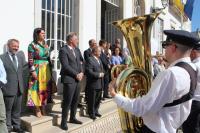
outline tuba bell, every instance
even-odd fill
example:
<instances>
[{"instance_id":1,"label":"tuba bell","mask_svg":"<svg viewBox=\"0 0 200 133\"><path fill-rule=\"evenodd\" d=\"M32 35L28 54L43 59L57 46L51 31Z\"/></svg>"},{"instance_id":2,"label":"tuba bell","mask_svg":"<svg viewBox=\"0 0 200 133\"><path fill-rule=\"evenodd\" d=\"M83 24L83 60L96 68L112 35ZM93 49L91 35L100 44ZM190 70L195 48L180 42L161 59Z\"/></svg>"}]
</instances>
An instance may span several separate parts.
<instances>
[{"instance_id":1,"label":"tuba bell","mask_svg":"<svg viewBox=\"0 0 200 133\"><path fill-rule=\"evenodd\" d=\"M133 67L126 68L122 65L112 67L111 74L112 80L116 79L116 85L117 87L116 92L126 97L133 98L135 98L139 96L145 95L148 91L150 89L152 77L151 66L151 52L150 37L152 25L154 21L160 13L154 13L152 14L125 19L113 22L114 27L115 26L122 32L127 43L127 47L128 47L132 60L133 64ZM118 109L122 131L128 133L140 133L140 130L143 125L143 121L141 117L137 117L130 113L126 112L123 109L119 108Z\"/></svg>"}]
</instances>

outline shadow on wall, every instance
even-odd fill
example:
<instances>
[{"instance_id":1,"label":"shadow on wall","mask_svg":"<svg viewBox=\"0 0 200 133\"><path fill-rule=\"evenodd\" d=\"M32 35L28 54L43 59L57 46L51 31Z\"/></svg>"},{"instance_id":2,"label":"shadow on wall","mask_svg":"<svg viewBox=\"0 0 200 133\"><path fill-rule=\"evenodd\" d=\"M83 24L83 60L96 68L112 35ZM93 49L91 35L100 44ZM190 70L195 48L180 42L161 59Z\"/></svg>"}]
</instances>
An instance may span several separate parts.
<instances>
[{"instance_id":1,"label":"shadow on wall","mask_svg":"<svg viewBox=\"0 0 200 133\"><path fill-rule=\"evenodd\" d=\"M27 98L28 87L29 73L28 63L26 60L26 63L23 69L23 75L24 87L24 91L22 99L22 112L26 112L30 109L26 106ZM25 61L25 55L23 51L19 51L18 54L21 55L21 58L24 58Z\"/></svg>"},{"instance_id":2,"label":"shadow on wall","mask_svg":"<svg viewBox=\"0 0 200 133\"><path fill-rule=\"evenodd\" d=\"M3 53L7 52L7 48L8 50L7 45L8 44L4 44L3 47Z\"/></svg>"}]
</instances>

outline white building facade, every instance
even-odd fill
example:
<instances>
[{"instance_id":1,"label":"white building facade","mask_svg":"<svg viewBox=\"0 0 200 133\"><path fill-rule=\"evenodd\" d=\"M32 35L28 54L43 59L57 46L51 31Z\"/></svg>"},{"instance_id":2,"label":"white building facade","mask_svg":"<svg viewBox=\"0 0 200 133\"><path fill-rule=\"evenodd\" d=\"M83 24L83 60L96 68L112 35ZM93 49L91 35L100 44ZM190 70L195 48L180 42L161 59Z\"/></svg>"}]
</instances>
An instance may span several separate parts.
<instances>
[{"instance_id":1,"label":"white building facade","mask_svg":"<svg viewBox=\"0 0 200 133\"><path fill-rule=\"evenodd\" d=\"M179 30L183 29L189 31L191 31L191 22L185 15L183 11L184 5L181 0L169 0L168 3L168 4L155 21L152 29L151 40L151 51L152 55L156 55L156 52L159 52L161 55L164 52L161 45L162 43L165 39L166 38L164 34L163 35L163 30L167 30L174 29ZM153 12L153 11L158 9L163 8L162 1L153 0L149 0L152 1L146 5L150 5L151 6L146 8L152 10L149 12Z\"/></svg>"},{"instance_id":2,"label":"white building facade","mask_svg":"<svg viewBox=\"0 0 200 133\"><path fill-rule=\"evenodd\" d=\"M24 51L25 55L27 55L27 49L28 45L32 40L33 32L34 28L41 27L45 28L46 34L46 42L50 45L52 50L54 49L58 50L65 43L66 35L70 32L77 32L79 37L79 47L83 53L89 46L88 41L93 38L97 40L97 43L101 39L105 39L112 44L116 38L123 38L121 33L113 26L112 27L112 22L116 20L138 16L151 13L153 10L151 9L162 8L161 0L19 0L21 1L7 0L5 1L1 0L0 9L0 14L1 18L0 25L0 53L6 52L6 47L5 45L8 39L15 38L20 41L20 50ZM158 18L155 22L152 31L151 43L152 45L152 54L155 55L156 51L163 52L161 47L161 43L165 38L162 32L165 29L181 29L181 27L186 30L191 30L191 24L186 17L183 17L183 22L180 15L173 4L173 0L169 0L169 6L160 14ZM59 61L55 66L54 70L60 69Z\"/></svg>"}]
</instances>

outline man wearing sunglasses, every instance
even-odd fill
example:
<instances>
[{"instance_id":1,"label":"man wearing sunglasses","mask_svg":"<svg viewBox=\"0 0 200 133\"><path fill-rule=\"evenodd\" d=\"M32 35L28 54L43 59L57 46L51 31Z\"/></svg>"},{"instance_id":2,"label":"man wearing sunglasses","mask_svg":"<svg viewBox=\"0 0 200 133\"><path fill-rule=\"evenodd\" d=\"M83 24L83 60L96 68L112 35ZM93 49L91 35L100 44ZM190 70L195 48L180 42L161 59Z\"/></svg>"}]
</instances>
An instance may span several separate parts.
<instances>
[{"instance_id":1,"label":"man wearing sunglasses","mask_svg":"<svg viewBox=\"0 0 200 133\"><path fill-rule=\"evenodd\" d=\"M139 97L132 99L128 98L116 93L114 89L116 83L112 82L109 86L109 90L111 95L114 99L118 106L122 108L126 111L132 113L137 116L143 118L144 125L141 129L143 133L176 133L176 131L182 124L187 118L190 112L192 101L191 99L194 93L196 86L196 69L195 65L191 62L190 58L190 54L195 43L199 42L199 39L195 36L194 36L189 32L181 30L165 30L164 32L167 37L166 41L163 44L163 48L165 48L165 54L166 60L169 65L167 69L159 73L156 78L155 78L149 91L145 96Z\"/></svg>"}]
</instances>

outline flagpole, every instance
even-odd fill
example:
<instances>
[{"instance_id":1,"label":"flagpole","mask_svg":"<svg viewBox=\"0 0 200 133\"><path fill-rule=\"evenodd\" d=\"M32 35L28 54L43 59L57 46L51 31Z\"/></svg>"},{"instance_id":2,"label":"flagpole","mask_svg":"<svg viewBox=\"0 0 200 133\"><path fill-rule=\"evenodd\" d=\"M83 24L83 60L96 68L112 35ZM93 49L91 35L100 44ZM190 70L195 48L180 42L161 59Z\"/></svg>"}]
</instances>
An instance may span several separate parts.
<instances>
[{"instance_id":1,"label":"flagpole","mask_svg":"<svg viewBox=\"0 0 200 133\"><path fill-rule=\"evenodd\" d=\"M183 13L181 11L181 30L183 30Z\"/></svg>"},{"instance_id":2,"label":"flagpole","mask_svg":"<svg viewBox=\"0 0 200 133\"><path fill-rule=\"evenodd\" d=\"M180 9L181 19L181 30L183 30L183 20L184 10L184 8L182 12ZM184 4L183 0L181 0L181 3Z\"/></svg>"}]
</instances>

